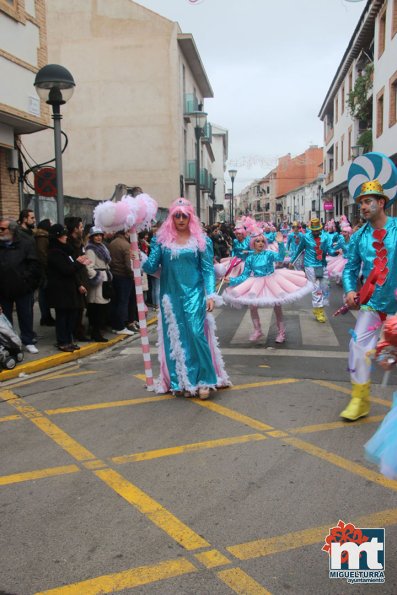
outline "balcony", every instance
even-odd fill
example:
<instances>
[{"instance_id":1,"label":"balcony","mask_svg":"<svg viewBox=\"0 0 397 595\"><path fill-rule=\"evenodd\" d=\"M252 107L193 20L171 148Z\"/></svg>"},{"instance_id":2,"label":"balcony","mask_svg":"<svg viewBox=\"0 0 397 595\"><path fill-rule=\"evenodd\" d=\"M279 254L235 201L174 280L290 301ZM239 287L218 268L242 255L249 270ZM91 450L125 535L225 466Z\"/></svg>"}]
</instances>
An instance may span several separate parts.
<instances>
[{"instance_id":1,"label":"balcony","mask_svg":"<svg viewBox=\"0 0 397 595\"><path fill-rule=\"evenodd\" d=\"M185 181L186 185L195 185L196 181L196 160L189 160L185 162ZM200 187L203 191L210 192L212 191L213 177L206 168L200 168Z\"/></svg>"},{"instance_id":2,"label":"balcony","mask_svg":"<svg viewBox=\"0 0 397 595\"><path fill-rule=\"evenodd\" d=\"M188 186L189 185L195 184L196 168L196 161L194 160L189 160L185 162L185 182Z\"/></svg>"},{"instance_id":3,"label":"balcony","mask_svg":"<svg viewBox=\"0 0 397 595\"><path fill-rule=\"evenodd\" d=\"M199 103L196 95L192 93L189 93L184 95L184 116L185 120L189 122L190 120L189 114L198 110Z\"/></svg>"},{"instance_id":4,"label":"balcony","mask_svg":"<svg viewBox=\"0 0 397 595\"><path fill-rule=\"evenodd\" d=\"M212 127L211 123L207 122L204 127L203 132L202 141L206 143L211 144L212 140Z\"/></svg>"},{"instance_id":5,"label":"balcony","mask_svg":"<svg viewBox=\"0 0 397 595\"><path fill-rule=\"evenodd\" d=\"M332 171L330 171L328 175L325 178L325 185L328 185L333 182L334 178L334 172Z\"/></svg>"}]
</instances>

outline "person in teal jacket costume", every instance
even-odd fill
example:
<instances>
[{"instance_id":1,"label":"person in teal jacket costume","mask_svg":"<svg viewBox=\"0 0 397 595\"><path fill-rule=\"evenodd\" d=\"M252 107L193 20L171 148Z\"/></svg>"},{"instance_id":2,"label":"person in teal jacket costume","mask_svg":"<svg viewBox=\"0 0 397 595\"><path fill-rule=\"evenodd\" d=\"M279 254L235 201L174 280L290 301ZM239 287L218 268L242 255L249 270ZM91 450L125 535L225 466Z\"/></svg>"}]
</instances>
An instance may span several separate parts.
<instances>
[{"instance_id":1,"label":"person in teal jacket costume","mask_svg":"<svg viewBox=\"0 0 397 595\"><path fill-rule=\"evenodd\" d=\"M351 400L340 415L343 419L354 421L370 413L371 364L367 354L375 349L383 323L388 315L396 314L397 308L396 294L397 286L397 218L387 216L386 210L397 197L397 167L385 154L371 152L356 159L349 168L348 179L349 191L360 208L360 213L366 223L350 238L347 261L342 276L347 306L352 309L358 309L356 324L349 345L349 368L352 386ZM364 285L357 294L358 278L362 275ZM369 180L363 183L363 178Z\"/></svg>"},{"instance_id":2,"label":"person in teal jacket costume","mask_svg":"<svg viewBox=\"0 0 397 595\"><path fill-rule=\"evenodd\" d=\"M156 392L172 392L178 395L193 396L198 392L200 399L208 398L210 389L231 384L225 369L215 333L215 321L211 314L216 300L212 242L203 232L199 221L190 202L183 197L173 202L170 207L168 217L152 240L150 254L142 269L149 274L154 274L160 268L159 358L160 362L160 375L156 383Z\"/></svg>"}]
</instances>

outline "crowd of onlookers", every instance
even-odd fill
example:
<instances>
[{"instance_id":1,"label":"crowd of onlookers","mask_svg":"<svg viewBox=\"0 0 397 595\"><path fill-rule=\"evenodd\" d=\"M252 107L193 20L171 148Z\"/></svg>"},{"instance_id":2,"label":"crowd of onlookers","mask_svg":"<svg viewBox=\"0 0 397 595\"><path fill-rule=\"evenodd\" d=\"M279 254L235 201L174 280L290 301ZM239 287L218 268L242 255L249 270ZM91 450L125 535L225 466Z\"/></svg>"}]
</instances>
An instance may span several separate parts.
<instances>
[{"instance_id":1,"label":"crowd of onlookers","mask_svg":"<svg viewBox=\"0 0 397 595\"><path fill-rule=\"evenodd\" d=\"M22 342L26 351L33 354L38 353L38 338L34 328L34 302L38 301L40 313L40 325L54 327L57 348L62 351L70 352L80 349L78 343L91 341L106 342L105 331L123 335L134 335L139 329L136 299L130 251L129 234L122 230L114 234L108 234L91 224L84 227L80 217L66 217L64 225L51 223L47 218L36 224L34 212L28 209L21 211L18 222L6 215L0 215L0 309L12 323L15 309ZM158 279L144 277L143 289L147 305L157 308L158 298ZM148 253L152 234L156 231L155 226L151 232L141 232L139 241L141 251Z\"/></svg>"}]
</instances>

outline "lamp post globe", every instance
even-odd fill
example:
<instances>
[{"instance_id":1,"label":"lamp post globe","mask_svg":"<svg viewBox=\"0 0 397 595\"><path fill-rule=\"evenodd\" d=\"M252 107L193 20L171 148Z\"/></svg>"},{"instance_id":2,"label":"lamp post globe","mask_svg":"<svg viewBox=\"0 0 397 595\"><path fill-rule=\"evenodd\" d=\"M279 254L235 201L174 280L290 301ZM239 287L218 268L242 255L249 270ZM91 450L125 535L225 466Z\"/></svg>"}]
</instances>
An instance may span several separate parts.
<instances>
[{"instance_id":1,"label":"lamp post globe","mask_svg":"<svg viewBox=\"0 0 397 595\"><path fill-rule=\"evenodd\" d=\"M61 119L60 106L64 104L70 99L74 92L75 82L72 75L65 67L55 64L49 64L40 69L37 73L35 78L34 85L37 93L40 98L48 104L52 106L52 118L54 121L54 139L57 189L57 219L60 224L64 224L64 204L63 185L62 162L61 135Z\"/></svg>"}]
</instances>

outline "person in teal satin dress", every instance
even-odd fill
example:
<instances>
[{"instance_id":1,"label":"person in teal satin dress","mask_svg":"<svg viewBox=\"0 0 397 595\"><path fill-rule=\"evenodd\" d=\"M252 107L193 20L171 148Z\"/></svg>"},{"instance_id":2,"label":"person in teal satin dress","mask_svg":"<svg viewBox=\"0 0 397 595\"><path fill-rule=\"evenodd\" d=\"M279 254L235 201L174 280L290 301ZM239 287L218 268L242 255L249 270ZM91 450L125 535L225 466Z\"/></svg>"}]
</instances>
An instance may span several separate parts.
<instances>
[{"instance_id":1,"label":"person in teal satin dress","mask_svg":"<svg viewBox=\"0 0 397 595\"><path fill-rule=\"evenodd\" d=\"M205 235L189 201L182 198L172 202L168 216L157 234L152 240L149 258L143 265L143 270L149 274L153 274L160 268L160 297L159 342L160 375L155 389L159 392L172 392L179 395L193 396L198 392L200 398L207 399L210 390L220 386L229 386L230 382L225 370L215 334L215 321L210 313L213 309L216 297L212 242Z\"/></svg>"}]
</instances>

